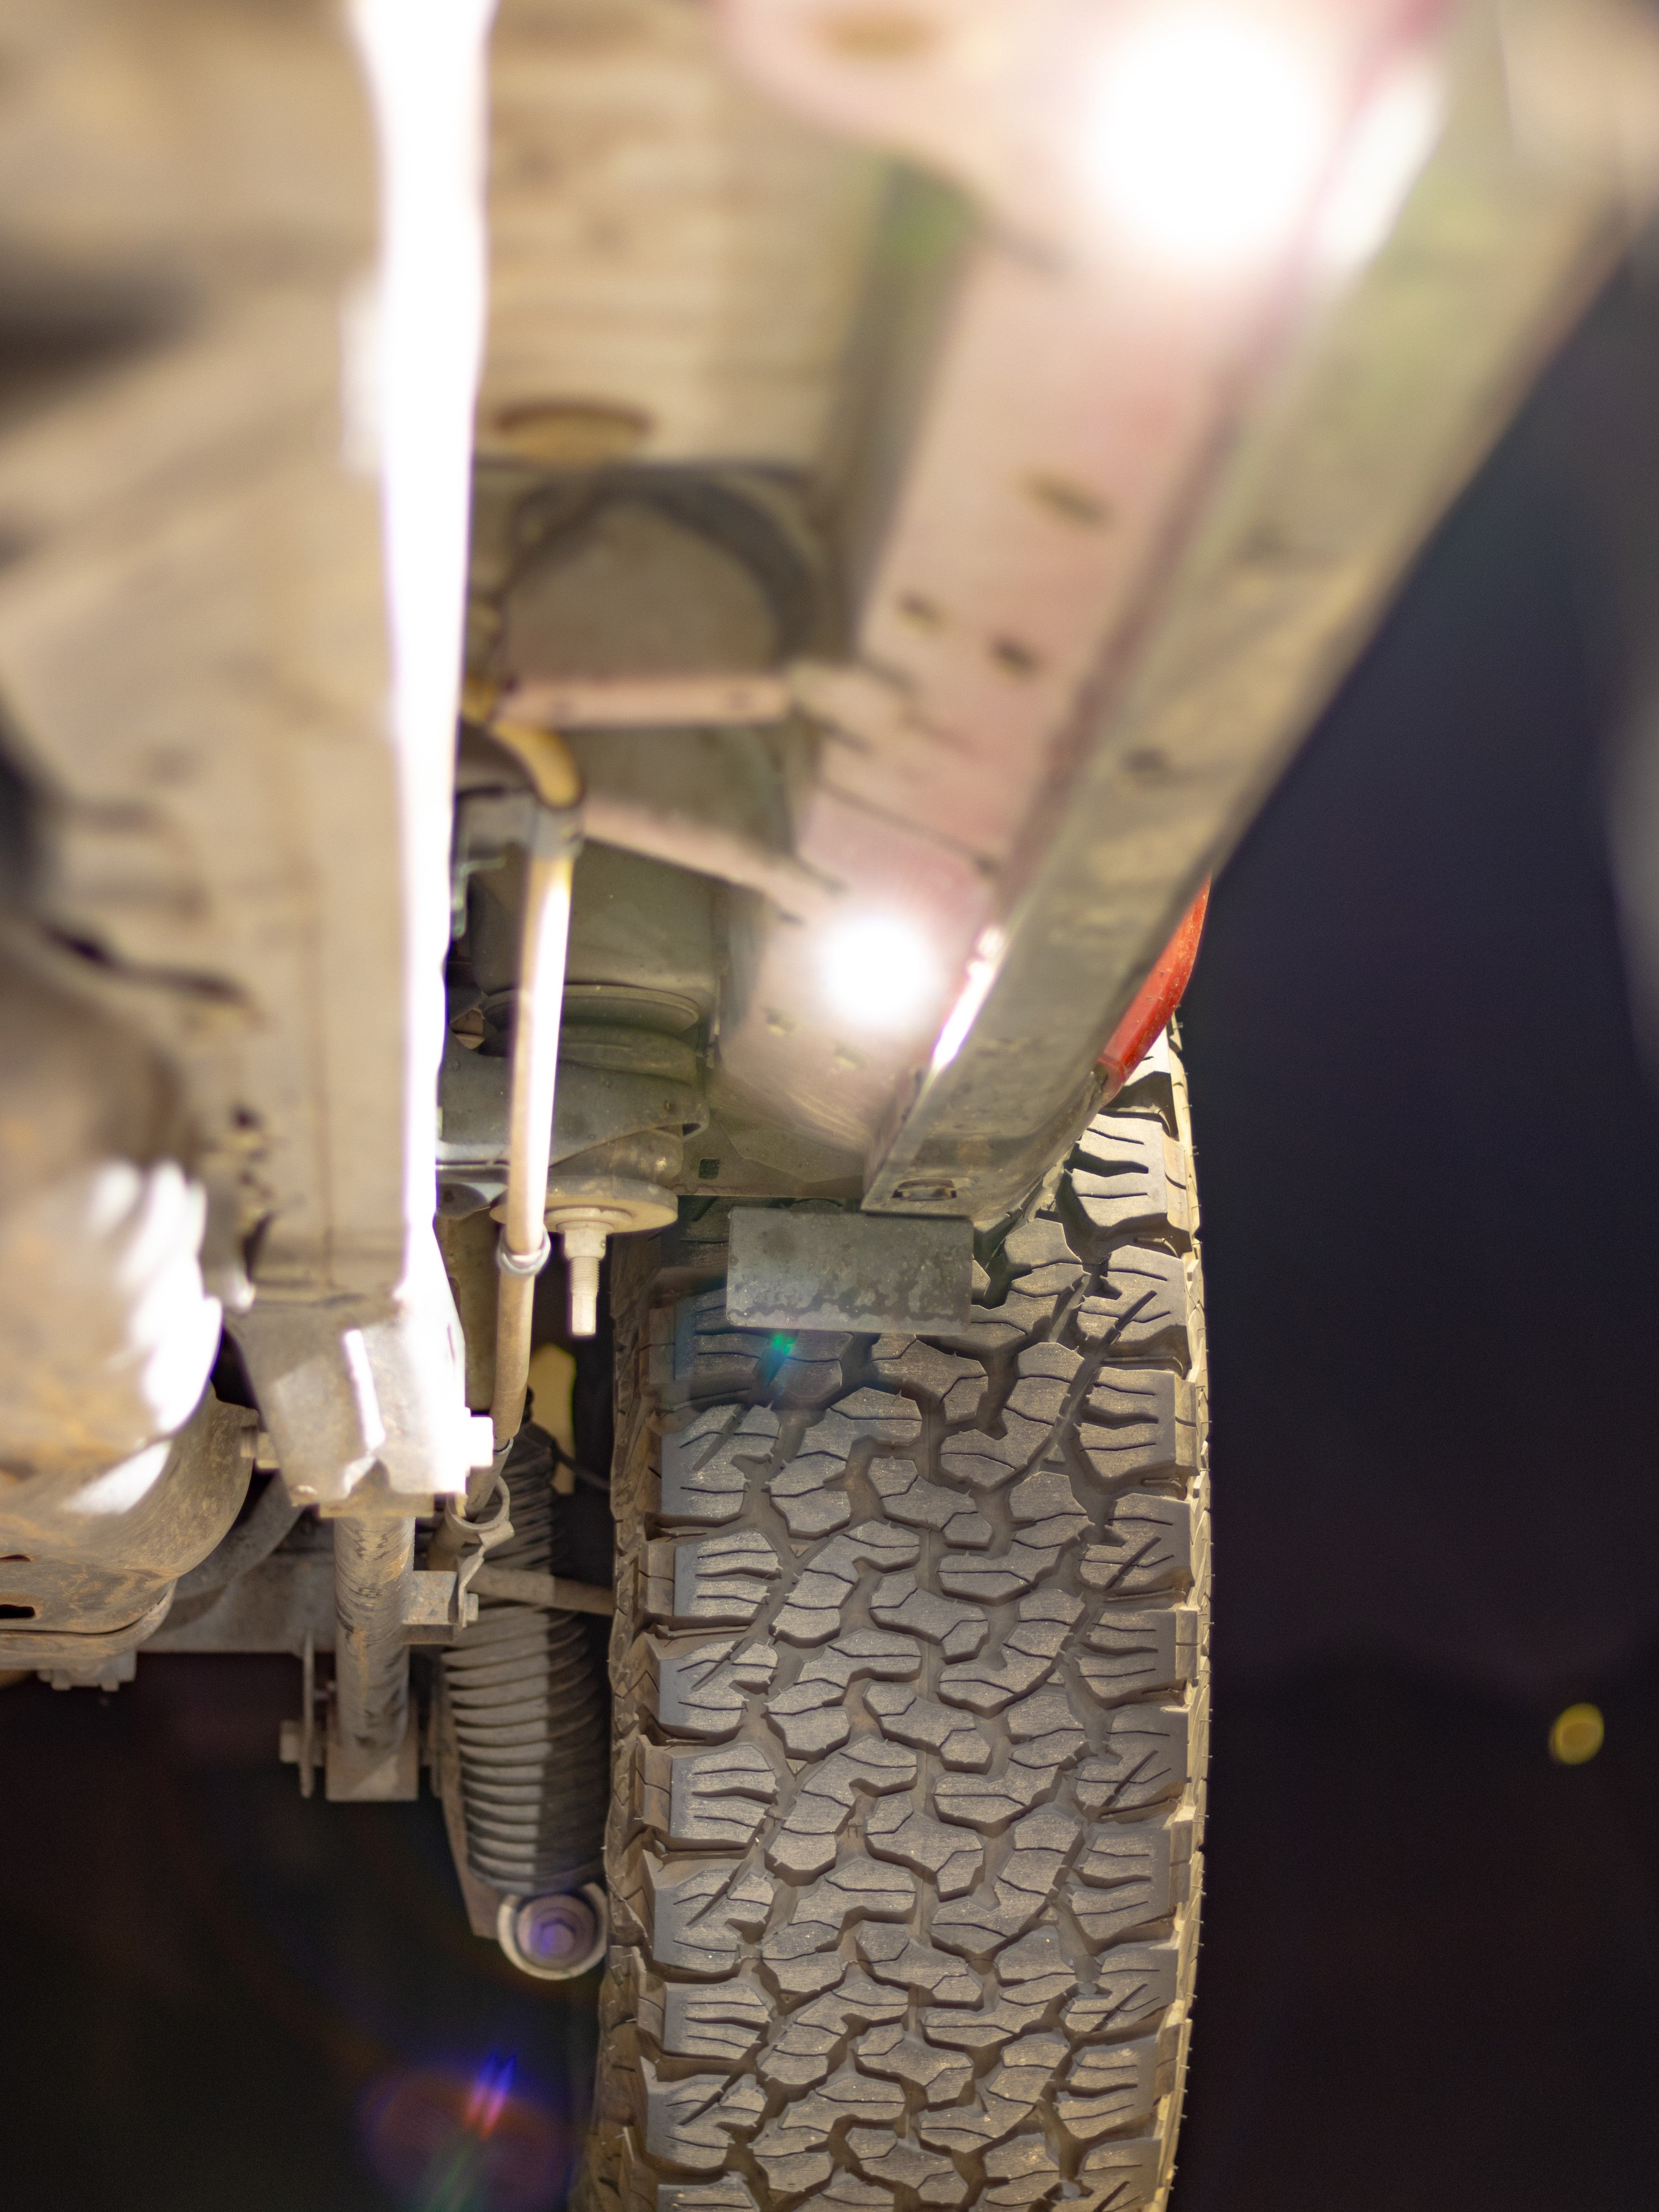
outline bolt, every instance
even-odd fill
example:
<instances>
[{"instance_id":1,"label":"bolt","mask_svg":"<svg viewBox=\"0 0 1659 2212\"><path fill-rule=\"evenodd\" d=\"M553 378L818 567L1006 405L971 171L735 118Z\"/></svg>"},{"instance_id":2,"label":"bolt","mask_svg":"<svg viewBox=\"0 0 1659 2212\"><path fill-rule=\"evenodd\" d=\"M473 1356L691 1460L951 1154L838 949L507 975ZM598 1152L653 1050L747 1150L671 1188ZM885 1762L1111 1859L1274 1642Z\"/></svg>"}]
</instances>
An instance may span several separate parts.
<instances>
[{"instance_id":1,"label":"bolt","mask_svg":"<svg viewBox=\"0 0 1659 2212\"><path fill-rule=\"evenodd\" d=\"M607 1243L607 1231L596 1224L574 1223L562 1229L562 1247L568 1267L570 1310L569 1325L573 1337L592 1337L596 1332L600 1264Z\"/></svg>"},{"instance_id":2,"label":"bolt","mask_svg":"<svg viewBox=\"0 0 1659 2212\"><path fill-rule=\"evenodd\" d=\"M570 1966L582 1960L593 1949L599 1936L598 1921L589 1903L579 1894L558 1893L532 1898L520 1905L514 1919L514 1934L526 1958L543 1966Z\"/></svg>"}]
</instances>

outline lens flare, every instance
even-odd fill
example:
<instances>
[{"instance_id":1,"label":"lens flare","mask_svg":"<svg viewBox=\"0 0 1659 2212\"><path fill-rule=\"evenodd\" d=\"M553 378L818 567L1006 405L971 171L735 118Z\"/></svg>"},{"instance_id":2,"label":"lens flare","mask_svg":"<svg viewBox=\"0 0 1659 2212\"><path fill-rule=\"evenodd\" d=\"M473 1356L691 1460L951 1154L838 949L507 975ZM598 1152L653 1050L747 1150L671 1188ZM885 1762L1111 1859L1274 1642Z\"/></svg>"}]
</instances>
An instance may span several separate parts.
<instances>
[{"instance_id":1,"label":"lens flare","mask_svg":"<svg viewBox=\"0 0 1659 2212\"><path fill-rule=\"evenodd\" d=\"M1316 245L1322 261L1337 271L1359 265L1382 246L1417 174L1430 154L1444 120L1443 85L1425 64L1401 69L1370 100L1346 143L1334 186L1319 222Z\"/></svg>"},{"instance_id":2,"label":"lens flare","mask_svg":"<svg viewBox=\"0 0 1659 2212\"><path fill-rule=\"evenodd\" d=\"M476 2065L435 2064L412 2067L380 2081L362 2112L366 2148L375 2173L393 2202L412 2212L548 2212L562 2200L574 2163L578 2133L520 2081L515 2057L494 2051Z\"/></svg>"},{"instance_id":3,"label":"lens flare","mask_svg":"<svg viewBox=\"0 0 1659 2212\"><path fill-rule=\"evenodd\" d=\"M492 2053L475 2076L465 2113L465 2126L482 2139L487 2139L498 2124L509 2094L517 2068L513 2057Z\"/></svg>"}]
</instances>

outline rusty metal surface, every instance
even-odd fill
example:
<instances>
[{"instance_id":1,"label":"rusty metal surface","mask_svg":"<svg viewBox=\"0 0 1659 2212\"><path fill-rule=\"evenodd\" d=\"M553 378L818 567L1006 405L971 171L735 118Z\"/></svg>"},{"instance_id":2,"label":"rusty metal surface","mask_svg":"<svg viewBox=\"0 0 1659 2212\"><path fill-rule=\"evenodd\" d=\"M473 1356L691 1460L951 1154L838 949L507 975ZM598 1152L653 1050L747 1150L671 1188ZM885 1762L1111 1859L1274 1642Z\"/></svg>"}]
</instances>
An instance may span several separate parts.
<instances>
[{"instance_id":1,"label":"rusty metal surface","mask_svg":"<svg viewBox=\"0 0 1659 2212\"><path fill-rule=\"evenodd\" d=\"M390 1801L414 1797L418 1788L410 1704L410 1662L404 1629L409 1584L414 1572L414 1519L389 1515L377 1519L343 1516L334 1522L335 1638L335 1698L330 1711L325 1788L330 1799Z\"/></svg>"},{"instance_id":2,"label":"rusty metal surface","mask_svg":"<svg viewBox=\"0 0 1659 2212\"><path fill-rule=\"evenodd\" d=\"M13 1638L119 1630L171 1596L175 1580L212 1552L233 1522L247 1489L252 1462L253 1416L241 1407L220 1405L210 1392L177 1437L119 1466L41 1474L0 1485L0 1605L33 1608L33 1620L12 1620L5 1632Z\"/></svg>"},{"instance_id":3,"label":"rusty metal surface","mask_svg":"<svg viewBox=\"0 0 1659 2212\"><path fill-rule=\"evenodd\" d=\"M154 1632L166 1619L173 1595L169 1587L138 1616L116 1627L93 1632L52 1629L21 1631L11 1626L0 1626L0 1666L30 1668L90 1680L131 1679L130 1671L112 1672L115 1662L126 1661Z\"/></svg>"}]
</instances>

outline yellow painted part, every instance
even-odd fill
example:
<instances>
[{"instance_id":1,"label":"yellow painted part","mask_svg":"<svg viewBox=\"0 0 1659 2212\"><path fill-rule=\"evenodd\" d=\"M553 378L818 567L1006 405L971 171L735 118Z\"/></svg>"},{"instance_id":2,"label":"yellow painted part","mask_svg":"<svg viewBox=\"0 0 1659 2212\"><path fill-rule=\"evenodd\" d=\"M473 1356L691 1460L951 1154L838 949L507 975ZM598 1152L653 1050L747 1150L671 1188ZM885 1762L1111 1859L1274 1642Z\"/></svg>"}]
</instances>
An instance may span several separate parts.
<instances>
[{"instance_id":1,"label":"yellow painted part","mask_svg":"<svg viewBox=\"0 0 1659 2212\"><path fill-rule=\"evenodd\" d=\"M574 1356L562 1346L549 1342L534 1349L529 1365L529 1384L534 1394L534 1418L537 1425L551 1434L567 1455L574 1458L573 1398L576 1369Z\"/></svg>"}]
</instances>

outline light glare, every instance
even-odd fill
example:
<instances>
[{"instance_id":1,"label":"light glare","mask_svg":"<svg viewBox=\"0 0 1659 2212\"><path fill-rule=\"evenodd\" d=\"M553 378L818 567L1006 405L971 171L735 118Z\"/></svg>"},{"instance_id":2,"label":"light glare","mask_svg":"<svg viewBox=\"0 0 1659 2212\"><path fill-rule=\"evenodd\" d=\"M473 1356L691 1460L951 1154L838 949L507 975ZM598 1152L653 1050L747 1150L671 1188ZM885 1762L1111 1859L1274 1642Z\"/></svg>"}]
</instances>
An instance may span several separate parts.
<instances>
[{"instance_id":1,"label":"light glare","mask_svg":"<svg viewBox=\"0 0 1659 2212\"><path fill-rule=\"evenodd\" d=\"M1288 241L1318 181L1334 127L1330 100L1311 61L1285 35L1212 7L1159 11L1107 49L1099 60L1091 100L1085 163L1098 204L1128 238L1172 264L1200 270L1251 261Z\"/></svg>"},{"instance_id":2,"label":"light glare","mask_svg":"<svg viewBox=\"0 0 1659 2212\"><path fill-rule=\"evenodd\" d=\"M1383 243L1412 184L1431 149L1443 123L1443 106L1439 84L1426 66L1401 70L1370 103L1346 148L1336 184L1320 224L1318 243L1322 258L1337 270L1354 267L1369 258Z\"/></svg>"},{"instance_id":3,"label":"light glare","mask_svg":"<svg viewBox=\"0 0 1659 2212\"><path fill-rule=\"evenodd\" d=\"M899 1031L915 1024L938 994L940 981L937 961L928 943L913 926L894 916L866 915L842 922L828 934L823 953L823 976L827 1000L837 1015L847 1024L866 1030Z\"/></svg>"},{"instance_id":4,"label":"light glare","mask_svg":"<svg viewBox=\"0 0 1659 2212\"><path fill-rule=\"evenodd\" d=\"M994 927L984 931L969 963L964 985L937 1039L929 1073L936 1076L953 1062L988 996L1006 947L1003 932Z\"/></svg>"}]
</instances>

